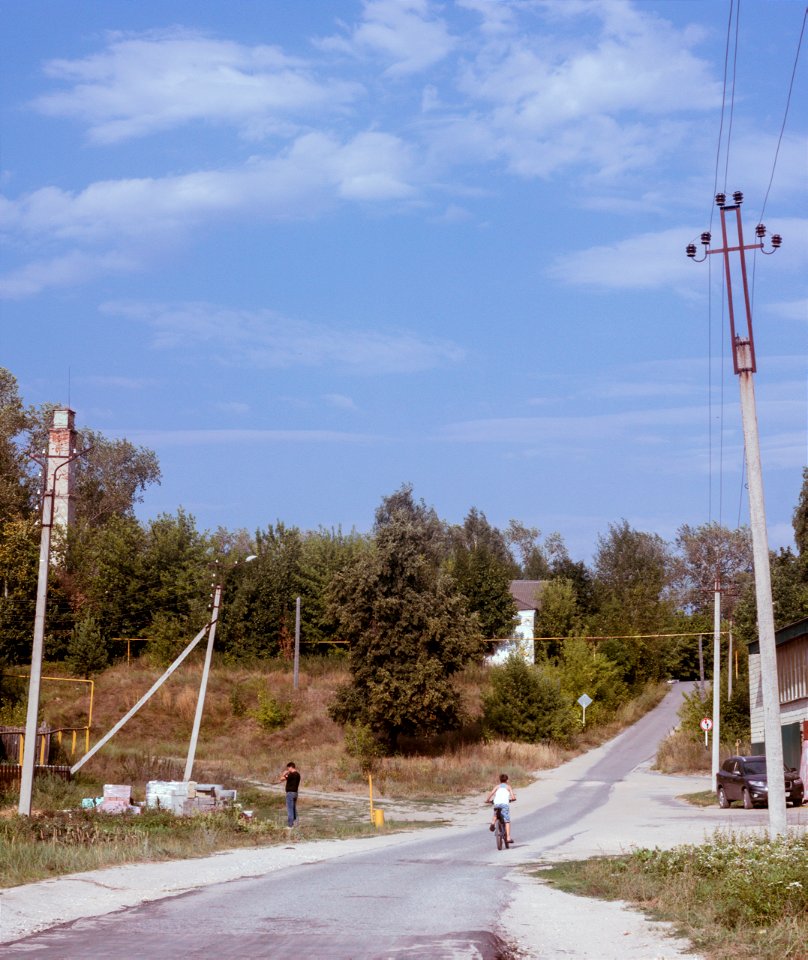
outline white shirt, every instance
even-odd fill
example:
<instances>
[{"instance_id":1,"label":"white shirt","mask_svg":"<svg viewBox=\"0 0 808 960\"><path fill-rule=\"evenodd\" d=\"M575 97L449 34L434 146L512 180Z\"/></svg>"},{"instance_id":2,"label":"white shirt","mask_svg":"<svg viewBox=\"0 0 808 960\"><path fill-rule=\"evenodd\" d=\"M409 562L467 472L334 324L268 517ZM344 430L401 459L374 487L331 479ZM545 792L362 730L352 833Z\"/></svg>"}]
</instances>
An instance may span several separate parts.
<instances>
[{"instance_id":1,"label":"white shirt","mask_svg":"<svg viewBox=\"0 0 808 960\"><path fill-rule=\"evenodd\" d=\"M507 784L501 784L497 788L494 794L493 801L494 805L508 805L510 801L510 790Z\"/></svg>"}]
</instances>

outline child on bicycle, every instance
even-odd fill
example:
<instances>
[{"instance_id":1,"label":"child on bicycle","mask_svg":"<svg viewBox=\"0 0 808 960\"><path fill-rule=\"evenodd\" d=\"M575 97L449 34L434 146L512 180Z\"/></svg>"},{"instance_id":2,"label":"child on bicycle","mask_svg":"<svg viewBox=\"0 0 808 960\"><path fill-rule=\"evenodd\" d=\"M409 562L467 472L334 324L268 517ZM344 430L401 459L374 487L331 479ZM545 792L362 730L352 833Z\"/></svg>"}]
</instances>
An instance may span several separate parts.
<instances>
[{"instance_id":1,"label":"child on bicycle","mask_svg":"<svg viewBox=\"0 0 808 960\"><path fill-rule=\"evenodd\" d=\"M500 810L506 833L506 842L511 844L510 829L510 821L509 804L516 800L516 796L508 781L508 774L501 773L498 782L488 795L486 802L494 802L494 813L489 829L492 833L495 829L497 810Z\"/></svg>"}]
</instances>

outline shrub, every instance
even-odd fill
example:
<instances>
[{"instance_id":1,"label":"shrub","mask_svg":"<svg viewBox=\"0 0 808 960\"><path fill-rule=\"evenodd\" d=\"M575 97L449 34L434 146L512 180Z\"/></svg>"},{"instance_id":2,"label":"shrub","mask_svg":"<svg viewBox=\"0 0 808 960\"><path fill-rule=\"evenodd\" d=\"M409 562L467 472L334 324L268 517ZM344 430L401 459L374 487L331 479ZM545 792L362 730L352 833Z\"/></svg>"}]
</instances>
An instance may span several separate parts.
<instances>
[{"instance_id":1,"label":"shrub","mask_svg":"<svg viewBox=\"0 0 808 960\"><path fill-rule=\"evenodd\" d=\"M258 707L248 714L257 721L263 731L270 732L286 727L292 718L292 709L290 704L278 701L268 693L260 693L258 699Z\"/></svg>"},{"instance_id":2,"label":"shrub","mask_svg":"<svg viewBox=\"0 0 808 960\"><path fill-rule=\"evenodd\" d=\"M519 655L512 655L503 666L493 668L490 692L483 698L484 728L488 734L495 734L509 740L533 743L543 740L568 742L576 725L571 703L562 693L558 682L548 673L537 667L529 666Z\"/></svg>"},{"instance_id":3,"label":"shrub","mask_svg":"<svg viewBox=\"0 0 808 960\"><path fill-rule=\"evenodd\" d=\"M76 675L86 678L104 669L109 663L109 657L107 648L98 625L92 616L87 616L76 624L73 630L68 647L67 661L70 668Z\"/></svg>"},{"instance_id":4,"label":"shrub","mask_svg":"<svg viewBox=\"0 0 808 960\"><path fill-rule=\"evenodd\" d=\"M374 735L372 729L366 724L356 723L347 725L345 729L345 747L348 754L358 760L363 773L372 772L377 760L385 754L384 747Z\"/></svg>"}]
</instances>

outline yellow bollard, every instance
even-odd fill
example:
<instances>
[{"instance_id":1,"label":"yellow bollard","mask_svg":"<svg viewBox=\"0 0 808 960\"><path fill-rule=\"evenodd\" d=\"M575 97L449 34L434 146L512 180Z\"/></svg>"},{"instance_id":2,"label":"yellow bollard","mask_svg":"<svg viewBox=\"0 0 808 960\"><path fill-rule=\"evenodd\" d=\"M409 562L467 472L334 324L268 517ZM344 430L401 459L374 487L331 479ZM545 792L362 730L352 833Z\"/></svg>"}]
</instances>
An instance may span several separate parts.
<instances>
[{"instance_id":1,"label":"yellow bollard","mask_svg":"<svg viewBox=\"0 0 808 960\"><path fill-rule=\"evenodd\" d=\"M46 758L45 756L46 748L46 737L43 733L41 736L40 753L40 758L39 762L44 767Z\"/></svg>"},{"instance_id":2,"label":"yellow bollard","mask_svg":"<svg viewBox=\"0 0 808 960\"><path fill-rule=\"evenodd\" d=\"M71 753L71 757L75 755L76 747L76 741L77 731L74 729L72 732Z\"/></svg>"},{"instance_id":3,"label":"yellow bollard","mask_svg":"<svg viewBox=\"0 0 808 960\"><path fill-rule=\"evenodd\" d=\"M373 823L376 828L384 827L384 810L379 808L374 808L373 813Z\"/></svg>"},{"instance_id":4,"label":"yellow bollard","mask_svg":"<svg viewBox=\"0 0 808 960\"><path fill-rule=\"evenodd\" d=\"M24 748L24 741L25 739L24 734L20 733L18 742L19 752L19 763L21 766L23 762Z\"/></svg>"}]
</instances>

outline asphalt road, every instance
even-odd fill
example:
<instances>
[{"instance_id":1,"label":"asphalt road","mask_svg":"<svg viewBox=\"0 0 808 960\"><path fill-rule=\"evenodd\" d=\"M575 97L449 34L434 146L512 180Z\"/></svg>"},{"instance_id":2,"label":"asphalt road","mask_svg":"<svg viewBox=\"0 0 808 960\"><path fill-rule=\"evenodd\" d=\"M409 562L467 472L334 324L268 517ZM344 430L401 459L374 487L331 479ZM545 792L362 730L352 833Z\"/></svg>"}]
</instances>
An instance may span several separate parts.
<instances>
[{"instance_id":1,"label":"asphalt road","mask_svg":"<svg viewBox=\"0 0 808 960\"><path fill-rule=\"evenodd\" d=\"M461 960L502 960L510 956L505 918L511 886L505 879L516 864L548 857L592 823L606 844L611 816L605 816L610 805L626 807L620 796L612 797L632 771L655 754L656 744L674 727L684 685L675 686L661 705L614 741L575 763L549 794L533 786L522 791L513 811L515 847L499 853L487 828L488 812L481 804L477 823L424 831L380 849L369 843L367 850L316 863L303 864L258 877L217 884L97 918L80 920L3 946L2 958L98 958L289 958L297 960Z\"/></svg>"}]
</instances>

